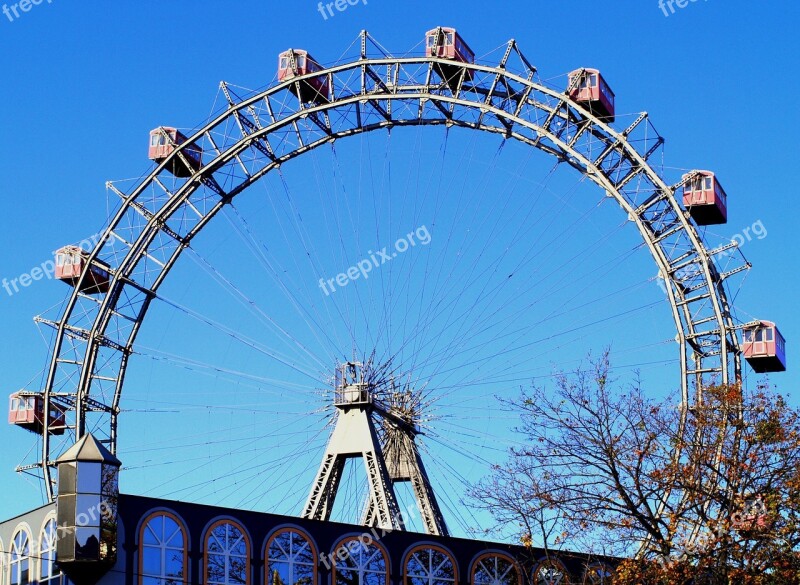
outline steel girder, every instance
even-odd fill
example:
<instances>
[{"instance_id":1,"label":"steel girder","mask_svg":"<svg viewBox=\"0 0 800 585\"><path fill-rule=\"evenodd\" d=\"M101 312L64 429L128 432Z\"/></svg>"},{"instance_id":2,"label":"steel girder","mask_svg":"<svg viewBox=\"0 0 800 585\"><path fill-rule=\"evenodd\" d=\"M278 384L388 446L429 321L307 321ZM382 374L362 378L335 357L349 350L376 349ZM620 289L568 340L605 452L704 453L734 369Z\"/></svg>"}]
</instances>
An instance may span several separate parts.
<instances>
[{"instance_id":1,"label":"steel girder","mask_svg":"<svg viewBox=\"0 0 800 585\"><path fill-rule=\"evenodd\" d=\"M669 186L648 161L664 144L643 114L622 133L610 127L557 90L536 82L535 72L513 42L497 66L459 63L428 57L391 57L380 51L370 55L371 37L362 33L362 58L307 76L328 75L331 92L327 103L299 103L290 88L304 78L288 81L242 99L231 96L227 86L228 107L194 133L185 144L127 193L116 190L123 202L90 257L107 262L113 268L110 290L99 297L88 297L75 288L59 319L51 323L57 331L44 387L45 409L60 396L70 396L70 442L85 434L88 425L103 437L112 452L116 452L116 425L127 363L146 312L168 272L197 233L228 203L267 173L278 170L281 164L335 140L375 130L407 126L436 125L482 130L520 141L573 166L613 197L640 233L667 285L667 297L676 327L681 369L680 381L684 418L689 406L700 399L703 386L712 381L724 383L741 379L741 363L738 342L723 282L732 273L720 274L714 263L715 251L708 251L674 193L681 185ZM176 181L167 174L174 156L185 160L184 147L196 143L212 155L192 177ZM52 461L70 444L55 443L45 427L39 470L48 496L53 499ZM436 65L457 65L457 79L443 80L436 74ZM89 405L105 405L101 417Z\"/></svg>"}]
</instances>

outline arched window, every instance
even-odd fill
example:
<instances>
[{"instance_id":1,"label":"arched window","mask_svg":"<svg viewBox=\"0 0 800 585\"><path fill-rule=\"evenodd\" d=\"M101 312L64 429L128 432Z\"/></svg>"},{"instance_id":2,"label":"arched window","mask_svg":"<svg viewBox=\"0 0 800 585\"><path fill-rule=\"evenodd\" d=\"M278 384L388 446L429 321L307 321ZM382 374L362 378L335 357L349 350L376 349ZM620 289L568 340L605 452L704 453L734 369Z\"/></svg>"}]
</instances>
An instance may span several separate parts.
<instances>
[{"instance_id":1,"label":"arched window","mask_svg":"<svg viewBox=\"0 0 800 585\"><path fill-rule=\"evenodd\" d=\"M207 533L205 541L205 585L249 585L250 581L249 559L250 555L250 545L242 527L235 522L224 520L213 524Z\"/></svg>"},{"instance_id":2,"label":"arched window","mask_svg":"<svg viewBox=\"0 0 800 585\"><path fill-rule=\"evenodd\" d=\"M586 568L583 580L585 585L608 585L612 582L613 572L609 566L602 563L596 563Z\"/></svg>"},{"instance_id":3,"label":"arched window","mask_svg":"<svg viewBox=\"0 0 800 585\"><path fill-rule=\"evenodd\" d=\"M41 585L55 585L61 583L62 579L62 575L58 569L54 565L56 549L57 526L55 518L50 518L45 524L40 534L39 547L39 581Z\"/></svg>"},{"instance_id":4,"label":"arched window","mask_svg":"<svg viewBox=\"0 0 800 585\"><path fill-rule=\"evenodd\" d=\"M142 523L139 536L139 549L140 559L139 563L140 585L178 585L186 582L187 554L187 547L185 527L178 517L169 512L160 511L152 514Z\"/></svg>"},{"instance_id":5,"label":"arched window","mask_svg":"<svg viewBox=\"0 0 800 585\"><path fill-rule=\"evenodd\" d=\"M11 546L10 557L10 585L25 585L31 582L30 568L31 560L31 549L30 551L31 540L27 531L23 530L19 530L14 536Z\"/></svg>"},{"instance_id":6,"label":"arched window","mask_svg":"<svg viewBox=\"0 0 800 585\"><path fill-rule=\"evenodd\" d=\"M309 538L297 529L288 528L279 531L270 538L266 547L266 576L265 581L266 585L316 585L316 577L317 557L316 552Z\"/></svg>"},{"instance_id":7,"label":"arched window","mask_svg":"<svg viewBox=\"0 0 800 585\"><path fill-rule=\"evenodd\" d=\"M404 568L404 585L454 585L457 580L455 561L449 552L437 546L422 546L414 548L407 556Z\"/></svg>"},{"instance_id":8,"label":"arched window","mask_svg":"<svg viewBox=\"0 0 800 585\"><path fill-rule=\"evenodd\" d=\"M522 585L521 574L516 562L509 556L501 553L488 553L481 556L473 563L471 585Z\"/></svg>"},{"instance_id":9,"label":"arched window","mask_svg":"<svg viewBox=\"0 0 800 585\"><path fill-rule=\"evenodd\" d=\"M334 585L389 585L388 558L383 548L373 542L370 536L364 537L351 537L341 541L338 547L333 551L334 565Z\"/></svg>"},{"instance_id":10,"label":"arched window","mask_svg":"<svg viewBox=\"0 0 800 585\"><path fill-rule=\"evenodd\" d=\"M533 585L570 585L570 580L569 575L566 569L562 563L554 559L545 559L539 563L534 573L533 580Z\"/></svg>"}]
</instances>

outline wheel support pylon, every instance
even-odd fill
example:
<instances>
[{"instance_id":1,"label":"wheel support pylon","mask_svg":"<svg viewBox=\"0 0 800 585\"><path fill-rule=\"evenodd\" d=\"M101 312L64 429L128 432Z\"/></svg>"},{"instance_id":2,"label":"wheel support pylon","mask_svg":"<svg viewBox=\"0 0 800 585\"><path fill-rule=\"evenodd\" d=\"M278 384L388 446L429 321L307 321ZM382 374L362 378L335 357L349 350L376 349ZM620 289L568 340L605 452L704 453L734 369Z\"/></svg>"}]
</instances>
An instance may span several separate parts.
<instances>
[{"instance_id":1,"label":"wheel support pylon","mask_svg":"<svg viewBox=\"0 0 800 585\"><path fill-rule=\"evenodd\" d=\"M335 425L303 512L303 518L329 521L346 461L352 458L361 458L364 462L369 489L369 497L362 519L363 524L389 530L405 530L405 522L399 508L394 488L394 483L406 481L411 482L419 510L428 534L447 535L448 531L432 490L414 439L418 432L411 420L392 404L384 405L376 397L377 386L368 379L369 375L362 363L349 362L342 365L337 371L334 403L337 410ZM382 417L384 435L384 445L379 438L375 417Z\"/></svg>"}]
</instances>

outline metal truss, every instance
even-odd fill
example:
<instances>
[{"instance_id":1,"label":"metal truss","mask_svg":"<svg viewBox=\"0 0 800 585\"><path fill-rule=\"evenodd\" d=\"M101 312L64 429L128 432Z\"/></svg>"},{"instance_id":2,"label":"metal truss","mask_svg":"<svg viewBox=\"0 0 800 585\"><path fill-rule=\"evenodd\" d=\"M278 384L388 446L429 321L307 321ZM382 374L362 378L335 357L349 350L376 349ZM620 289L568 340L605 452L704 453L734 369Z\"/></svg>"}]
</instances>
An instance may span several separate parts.
<instances>
[{"instance_id":1,"label":"metal truss","mask_svg":"<svg viewBox=\"0 0 800 585\"><path fill-rule=\"evenodd\" d=\"M567 92L537 82L536 72L512 40L497 65L459 63L427 56L392 57L363 31L360 58L241 97L222 87L229 100L227 109L206 122L183 145L126 193L113 189L123 201L90 258L105 261L113 269L109 292L89 297L75 288L60 317L48 323L56 332L44 388L45 412L52 401L68 407L68 431L60 442L44 428L40 463L26 469L39 475L51 500L54 494L52 461L90 428L115 453L117 420L127 364L147 309L182 252L223 207L266 174L306 152L340 139L371 131L421 125L468 128L496 134L536 148L577 169L614 199L640 234L665 282L677 334L681 368L680 383L684 417L690 406L701 400L704 385L739 381L741 372L740 351L723 282L736 271L720 273L714 262L719 250L707 250L675 193L682 185L668 185L650 162L664 144L644 113L623 131L611 127L569 99ZM167 173L175 157L186 160L183 150L193 143L203 147L204 163L190 178L176 179ZM293 92L299 82L318 75L327 76L330 95L316 103L301 103Z\"/></svg>"},{"instance_id":2,"label":"metal truss","mask_svg":"<svg viewBox=\"0 0 800 585\"><path fill-rule=\"evenodd\" d=\"M361 363L348 363L341 366L334 402L337 412L335 426L303 512L302 517L317 520L329 520L332 512L346 460L352 458L363 458L369 489L369 507L373 514L369 517L370 524L387 530L401 529L404 525L377 433L374 418L376 411L375 396L377 388L370 382L368 372Z\"/></svg>"},{"instance_id":3,"label":"metal truss","mask_svg":"<svg viewBox=\"0 0 800 585\"><path fill-rule=\"evenodd\" d=\"M346 460L358 457L362 458L366 468L370 494L362 516L362 525L393 529L405 529L406 522L398 506L394 486L398 483L410 481L426 533L438 535L449 535L448 530L414 440L419 433L420 407L417 397L412 391L398 392L392 378L383 380L370 363L349 362L339 367L337 375L334 404L337 410L335 426L303 512L303 517L329 521Z\"/></svg>"},{"instance_id":4,"label":"metal truss","mask_svg":"<svg viewBox=\"0 0 800 585\"><path fill-rule=\"evenodd\" d=\"M445 520L433 491L416 443L417 431L407 425L398 423L394 417L387 417L383 420L385 436L382 446L382 453L392 485L404 482L410 482L426 533L448 537L449 533ZM377 525L379 515L371 499L363 515L362 524L369 526Z\"/></svg>"}]
</instances>

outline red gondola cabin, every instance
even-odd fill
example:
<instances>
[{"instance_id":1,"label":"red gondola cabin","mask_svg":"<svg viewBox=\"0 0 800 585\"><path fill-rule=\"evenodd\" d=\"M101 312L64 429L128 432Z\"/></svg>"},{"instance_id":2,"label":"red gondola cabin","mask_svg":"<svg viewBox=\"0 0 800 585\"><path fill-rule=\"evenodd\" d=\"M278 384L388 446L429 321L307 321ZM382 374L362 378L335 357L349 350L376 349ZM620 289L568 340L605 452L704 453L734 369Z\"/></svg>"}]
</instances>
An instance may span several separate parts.
<instances>
[{"instance_id":1,"label":"red gondola cabin","mask_svg":"<svg viewBox=\"0 0 800 585\"><path fill-rule=\"evenodd\" d=\"M187 142L187 137L175 128L162 126L150 131L149 158L159 165L170 156L181 145ZM188 162L188 167L177 155L173 158L171 164L167 168L175 177L191 177L202 165L202 148L193 144L183 149L182 153Z\"/></svg>"},{"instance_id":2,"label":"red gondola cabin","mask_svg":"<svg viewBox=\"0 0 800 585\"><path fill-rule=\"evenodd\" d=\"M696 223L701 226L722 224L727 223L727 195L713 172L705 171L697 171L696 175L685 183L683 194L684 205ZM684 179L688 176L684 174Z\"/></svg>"},{"instance_id":3,"label":"red gondola cabin","mask_svg":"<svg viewBox=\"0 0 800 585\"><path fill-rule=\"evenodd\" d=\"M67 246L55 252L55 278L74 286L80 286L80 292L89 293L96 293L107 292L109 288L110 277L109 266L102 261L96 260L92 263L85 279L81 280L81 275L89 259L90 254L78 246Z\"/></svg>"},{"instance_id":4,"label":"red gondola cabin","mask_svg":"<svg viewBox=\"0 0 800 585\"><path fill-rule=\"evenodd\" d=\"M615 95L598 70L585 68L573 71L569 75L569 87L572 87L569 94L570 99L576 102L604 121L610 123L615 122Z\"/></svg>"},{"instance_id":5,"label":"red gondola cabin","mask_svg":"<svg viewBox=\"0 0 800 585\"><path fill-rule=\"evenodd\" d=\"M774 323L766 321L761 321L756 324L746 326L743 330L743 341L742 350L745 358L756 373L777 372L786 371L786 359L785 340Z\"/></svg>"},{"instance_id":6,"label":"red gondola cabin","mask_svg":"<svg viewBox=\"0 0 800 585\"><path fill-rule=\"evenodd\" d=\"M439 27L427 32L425 43L427 56L464 63L474 63L475 57L474 53L454 28L444 27ZM454 89L457 87L462 67L436 64L435 70L449 86ZM465 78L472 81L473 75L471 70L465 69Z\"/></svg>"},{"instance_id":7,"label":"red gondola cabin","mask_svg":"<svg viewBox=\"0 0 800 585\"><path fill-rule=\"evenodd\" d=\"M279 55L278 79L281 82L323 70L323 68L307 51L298 49L289 49ZM301 102L306 102L318 104L327 102L329 95L329 82L327 74L310 77L292 85L291 89Z\"/></svg>"},{"instance_id":8,"label":"red gondola cabin","mask_svg":"<svg viewBox=\"0 0 800 585\"><path fill-rule=\"evenodd\" d=\"M745 500L742 504L741 509L733 513L731 517L731 527L735 530L744 533L754 532L763 530L767 528L769 524L769 518L766 507L761 497L756 497Z\"/></svg>"},{"instance_id":9,"label":"red gondola cabin","mask_svg":"<svg viewBox=\"0 0 800 585\"><path fill-rule=\"evenodd\" d=\"M44 424L44 398L40 395L24 395L20 393L15 393L10 396L9 423L39 434L43 433ZM63 411L56 406L51 404L49 410L49 417L50 433L54 435L63 435L65 428L65 416Z\"/></svg>"}]
</instances>

